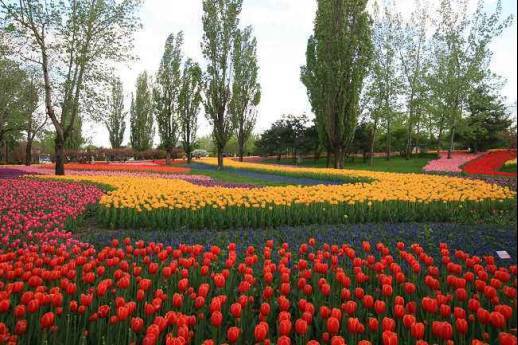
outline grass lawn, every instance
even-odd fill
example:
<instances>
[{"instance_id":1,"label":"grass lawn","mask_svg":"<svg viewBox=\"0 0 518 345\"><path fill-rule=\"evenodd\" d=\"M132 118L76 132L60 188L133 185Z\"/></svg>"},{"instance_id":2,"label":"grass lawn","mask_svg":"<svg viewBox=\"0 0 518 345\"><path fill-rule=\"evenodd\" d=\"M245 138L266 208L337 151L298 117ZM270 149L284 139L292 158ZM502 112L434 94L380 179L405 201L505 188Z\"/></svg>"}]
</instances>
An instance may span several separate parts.
<instances>
[{"instance_id":1,"label":"grass lawn","mask_svg":"<svg viewBox=\"0 0 518 345\"><path fill-rule=\"evenodd\" d=\"M421 173L424 166L431 160L436 158L436 154L428 154L424 155L416 156L408 160L400 156L393 157L389 160L386 160L385 157L378 157L374 158L373 164L364 163L361 157L355 157L354 161L348 160L344 163L345 169L360 170L383 171L387 172L410 173ZM322 168L326 167L326 161L325 157L317 161L310 159L306 159L298 166L311 167L315 167ZM274 159L269 160L265 160L264 163L283 164L294 165L293 159L282 159L280 163Z\"/></svg>"},{"instance_id":2,"label":"grass lawn","mask_svg":"<svg viewBox=\"0 0 518 345\"><path fill-rule=\"evenodd\" d=\"M229 169L221 171L215 170L204 169L192 168L189 174L196 175L203 175L211 177L216 181L230 183L249 184L253 185L270 186L278 186L287 185L288 183L267 180L265 179L253 178L246 176L241 175Z\"/></svg>"}]
</instances>

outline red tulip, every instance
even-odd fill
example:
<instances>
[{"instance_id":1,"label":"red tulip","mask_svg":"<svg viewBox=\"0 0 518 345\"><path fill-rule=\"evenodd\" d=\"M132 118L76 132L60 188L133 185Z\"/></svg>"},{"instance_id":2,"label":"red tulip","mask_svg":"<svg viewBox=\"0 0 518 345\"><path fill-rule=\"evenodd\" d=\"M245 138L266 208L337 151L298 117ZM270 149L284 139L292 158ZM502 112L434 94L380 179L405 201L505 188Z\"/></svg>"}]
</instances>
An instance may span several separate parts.
<instances>
[{"instance_id":1,"label":"red tulip","mask_svg":"<svg viewBox=\"0 0 518 345\"><path fill-rule=\"evenodd\" d=\"M340 326L340 321L335 317L329 317L327 320L327 331L331 334L337 334L339 330Z\"/></svg>"},{"instance_id":2,"label":"red tulip","mask_svg":"<svg viewBox=\"0 0 518 345\"><path fill-rule=\"evenodd\" d=\"M295 332L296 330L297 334L302 335L306 334L308 329L308 324L306 321L306 320L301 319L297 319L295 323Z\"/></svg>"},{"instance_id":3,"label":"red tulip","mask_svg":"<svg viewBox=\"0 0 518 345\"><path fill-rule=\"evenodd\" d=\"M223 316L221 312L219 311L214 311L211 315L210 319L211 323L214 327L220 327L222 323L223 319Z\"/></svg>"},{"instance_id":4,"label":"red tulip","mask_svg":"<svg viewBox=\"0 0 518 345\"><path fill-rule=\"evenodd\" d=\"M227 331L227 338L230 343L236 343L240 335L240 328L236 327L230 327Z\"/></svg>"},{"instance_id":5,"label":"red tulip","mask_svg":"<svg viewBox=\"0 0 518 345\"><path fill-rule=\"evenodd\" d=\"M138 317L133 317L130 322L131 328L135 333L139 333L143 330L144 324L144 320Z\"/></svg>"},{"instance_id":6,"label":"red tulip","mask_svg":"<svg viewBox=\"0 0 518 345\"><path fill-rule=\"evenodd\" d=\"M268 332L268 326L265 322L261 322L255 327L254 332L254 336L257 342L261 342L265 340L267 336Z\"/></svg>"},{"instance_id":7,"label":"red tulip","mask_svg":"<svg viewBox=\"0 0 518 345\"><path fill-rule=\"evenodd\" d=\"M50 328L54 325L55 317L53 312L48 312L44 314L43 314L40 319L40 325L42 329L46 329Z\"/></svg>"},{"instance_id":8,"label":"red tulip","mask_svg":"<svg viewBox=\"0 0 518 345\"><path fill-rule=\"evenodd\" d=\"M506 320L504 316L500 312L496 311L490 313L490 322L492 326L498 329L503 329L506 324Z\"/></svg>"},{"instance_id":9,"label":"red tulip","mask_svg":"<svg viewBox=\"0 0 518 345\"><path fill-rule=\"evenodd\" d=\"M383 345L398 345L398 338L397 334L391 331L385 331L382 333L382 337Z\"/></svg>"}]
</instances>

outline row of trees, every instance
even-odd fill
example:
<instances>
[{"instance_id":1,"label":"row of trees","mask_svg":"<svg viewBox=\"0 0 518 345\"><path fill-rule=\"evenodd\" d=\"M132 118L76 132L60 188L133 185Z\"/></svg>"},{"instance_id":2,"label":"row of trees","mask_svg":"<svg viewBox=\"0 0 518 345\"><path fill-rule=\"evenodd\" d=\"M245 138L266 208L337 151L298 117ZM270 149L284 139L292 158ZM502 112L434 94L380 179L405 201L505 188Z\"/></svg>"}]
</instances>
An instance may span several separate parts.
<instances>
[{"instance_id":1,"label":"row of trees","mask_svg":"<svg viewBox=\"0 0 518 345\"><path fill-rule=\"evenodd\" d=\"M167 151L167 161L180 141L189 163L195 147L198 115L203 102L206 116L213 127L212 136L221 168L223 164L223 155L225 147L233 135L237 138L239 155L242 160L245 150L245 145L252 132L256 119L256 108L260 100L260 87L258 82L257 43L250 26L243 29L238 27L242 1L220 1L206 0L203 5L204 11L203 21L204 35L202 43L203 55L207 61L207 67L205 73L192 59L184 59L182 51L183 33L172 34L167 38L161 63L155 77L151 79L145 71L138 76L135 93L132 97L130 112L130 143L135 150L146 150L152 147L156 126L160 139L160 147ZM113 147L120 147L125 128L122 95L122 88L119 81L114 81L111 101L111 111L105 121Z\"/></svg>"},{"instance_id":2,"label":"row of trees","mask_svg":"<svg viewBox=\"0 0 518 345\"><path fill-rule=\"evenodd\" d=\"M440 149L447 143L450 155L459 136L474 150L485 149L500 133L511 125L509 114L499 93L499 83L489 67L492 54L488 46L512 21L511 17L502 19L502 8L499 0L493 13L486 13L482 0L473 11L468 0L441 0L436 8L431 10L417 1L409 18L403 18L392 1L388 0L375 4L373 17L367 13L367 0L343 0L337 1L319 0L313 35L308 40L305 66L301 70L301 80L305 84L315 117L315 124L320 142L328 153L335 155L334 167L342 168L345 153L353 148L353 141L358 125L369 131L371 153L375 151L377 137L384 136L388 160L392 149L392 141L395 129L406 128L406 142L404 154L408 159L419 144L419 138L425 137L427 142Z\"/></svg>"},{"instance_id":3,"label":"row of trees","mask_svg":"<svg viewBox=\"0 0 518 345\"><path fill-rule=\"evenodd\" d=\"M55 136L54 148L57 174L64 174L65 148L76 148L81 145L81 124L86 116L103 123L108 130L112 148L121 148L126 128L126 112L124 108L124 91L120 80L113 77L116 64L132 61L133 35L140 26L137 12L141 0L68 0L62 1L0 0L2 36L7 36L8 48L12 61L26 69L33 68L44 112L52 125ZM244 156L245 146L254 126L261 93L258 81L257 44L251 27L240 28L239 21L243 0L204 0L202 53L206 61L206 68L203 72L198 64L189 59L184 59L182 52L183 33L171 34L167 39L159 69L153 78L145 72L139 75L130 108L130 143L133 149L143 151L152 147L156 128L160 138L160 147L166 151L168 160L180 140L189 159L195 146L198 115L202 104L206 115L213 128L212 135L219 159L219 167L223 168L223 150L232 135L238 139L240 157ZM12 131L4 118L14 121L14 112L10 110L1 114L1 133ZM13 107L18 112L31 113L19 105ZM28 132L27 139L33 135Z\"/></svg>"}]
</instances>

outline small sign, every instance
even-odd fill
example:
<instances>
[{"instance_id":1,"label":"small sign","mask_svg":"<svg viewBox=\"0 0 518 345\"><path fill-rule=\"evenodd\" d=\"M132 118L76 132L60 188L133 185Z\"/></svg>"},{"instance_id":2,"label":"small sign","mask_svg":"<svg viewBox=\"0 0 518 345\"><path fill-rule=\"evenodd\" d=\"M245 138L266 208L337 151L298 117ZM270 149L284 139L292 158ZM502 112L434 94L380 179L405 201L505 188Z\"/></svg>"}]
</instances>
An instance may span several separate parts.
<instances>
[{"instance_id":1,"label":"small sign","mask_svg":"<svg viewBox=\"0 0 518 345\"><path fill-rule=\"evenodd\" d=\"M500 259L511 259L511 257L508 253L507 251L496 251L497 254Z\"/></svg>"}]
</instances>

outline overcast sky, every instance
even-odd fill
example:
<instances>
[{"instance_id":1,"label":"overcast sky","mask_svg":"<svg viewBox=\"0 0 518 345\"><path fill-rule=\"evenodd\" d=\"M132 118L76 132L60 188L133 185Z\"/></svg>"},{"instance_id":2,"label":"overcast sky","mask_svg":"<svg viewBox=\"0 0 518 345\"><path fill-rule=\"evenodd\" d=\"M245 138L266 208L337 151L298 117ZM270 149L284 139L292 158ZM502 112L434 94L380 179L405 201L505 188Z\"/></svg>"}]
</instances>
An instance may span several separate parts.
<instances>
[{"instance_id":1,"label":"overcast sky","mask_svg":"<svg viewBox=\"0 0 518 345\"><path fill-rule=\"evenodd\" d=\"M312 113L306 94L306 89L300 81L300 68L305 62L305 52L307 39L312 32L316 5L316 0L244 0L240 26L252 25L258 42L257 50L260 69L259 75L262 88L262 99L260 104L256 132L261 132L284 113ZM169 33L182 30L184 34L184 55L202 63L200 43L202 38L202 0L145 0L141 13L143 29L135 35L135 52L139 60L129 66L121 67L120 72L127 95L133 91L137 75L144 70L152 73L156 71L162 55L164 42ZM517 51L516 0L503 0L504 15L514 15L513 25L504 32L492 45L494 53L492 65L494 71L506 79L507 83L503 91L510 104L516 102L517 66ZM84 133L94 145L109 146L108 134L102 126L88 123L84 127ZM411 11L411 0L394 0L403 13ZM209 125L203 115L200 115L200 135L210 133ZM492 7L497 0L486 0L487 6Z\"/></svg>"}]
</instances>

